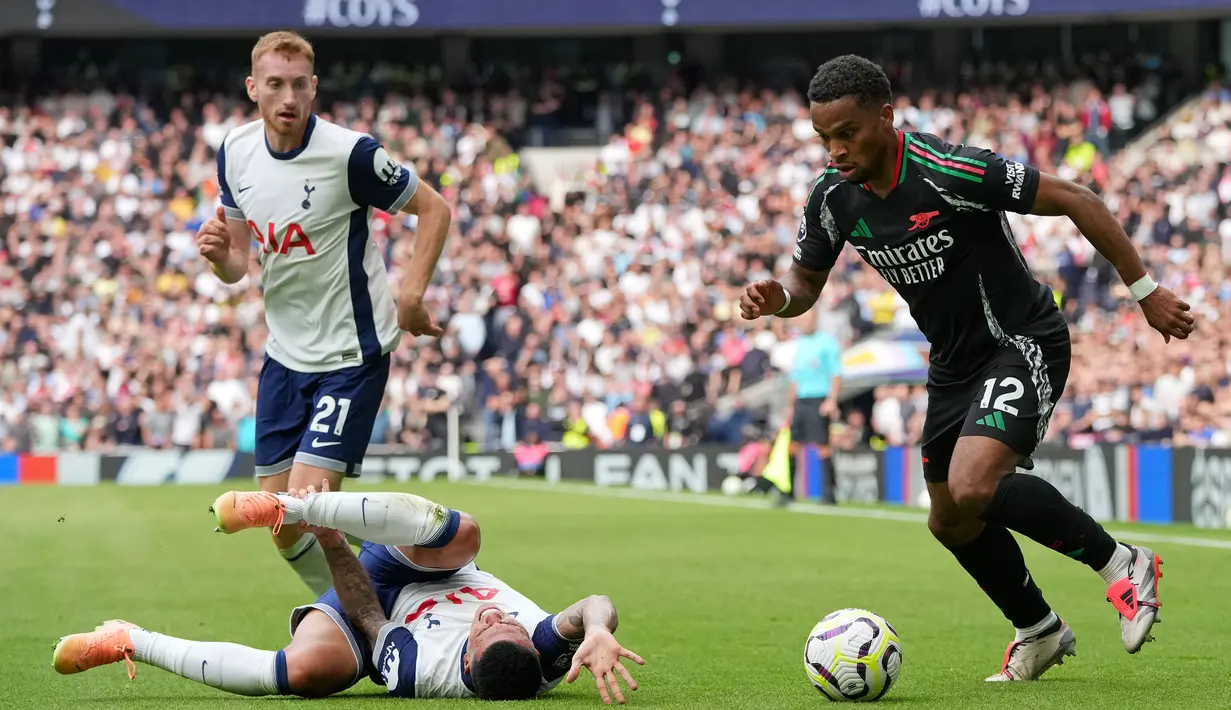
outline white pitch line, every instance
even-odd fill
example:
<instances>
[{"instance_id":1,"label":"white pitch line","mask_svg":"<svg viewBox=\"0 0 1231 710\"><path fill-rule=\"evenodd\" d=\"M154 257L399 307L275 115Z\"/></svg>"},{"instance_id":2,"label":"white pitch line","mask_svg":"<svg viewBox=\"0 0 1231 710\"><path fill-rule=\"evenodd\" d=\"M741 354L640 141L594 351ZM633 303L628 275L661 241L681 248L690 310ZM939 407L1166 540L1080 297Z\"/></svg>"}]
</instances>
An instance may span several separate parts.
<instances>
[{"instance_id":1,"label":"white pitch line","mask_svg":"<svg viewBox=\"0 0 1231 710\"><path fill-rule=\"evenodd\" d=\"M766 501L742 497L722 497L711 495L637 490L627 488L599 487L586 484L564 483L548 485L535 481L493 478L482 482L467 480L468 484L519 490L527 490L662 502L671 502L759 510L774 510L774 506ZM841 517L888 520L903 522L926 523L927 514L876 509L823 506L808 504L793 503L784 510L795 513ZM1231 540L1210 539L1123 530L1107 529L1108 533L1119 540L1145 542L1160 542L1175 545L1226 550L1231 550Z\"/></svg>"}]
</instances>

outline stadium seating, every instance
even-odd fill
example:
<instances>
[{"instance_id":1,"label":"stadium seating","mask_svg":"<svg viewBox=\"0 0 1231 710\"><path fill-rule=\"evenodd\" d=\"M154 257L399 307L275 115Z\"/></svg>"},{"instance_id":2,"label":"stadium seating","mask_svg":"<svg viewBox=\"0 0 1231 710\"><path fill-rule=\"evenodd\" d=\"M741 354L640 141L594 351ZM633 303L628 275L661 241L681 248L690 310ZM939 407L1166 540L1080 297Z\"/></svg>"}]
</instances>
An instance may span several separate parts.
<instances>
[{"instance_id":1,"label":"stadium seating","mask_svg":"<svg viewBox=\"0 0 1231 710\"><path fill-rule=\"evenodd\" d=\"M440 341L403 342L372 443L443 449L449 408L461 410L463 429L477 446L510 449L531 436L569 446L740 440L756 412L714 410L714 401L787 366L792 324L772 319L746 325L737 316L741 287L786 265L806 190L827 161L798 93L679 87L660 101L633 104L577 190L555 212L512 146L536 108L514 93L432 103L416 95L320 106L323 115L375 134L455 204L454 232L428 299L449 330ZM218 97L199 106L191 92L166 112L136 97L100 91L54 94L0 109L0 441L4 450L105 449L126 446L252 448L254 395L265 333L256 280L225 287L204 268L192 236L217 205L214 152L228 129L250 118L248 106ZM1104 197L1144 252L1158 280L1186 296L1199 314L1200 340L1163 347L1161 337L1148 330L1111 268L1063 220L1013 216L1012 223L1030 264L1056 291L1074 332L1074 373L1048 437L1070 443L1128 440L1231 445L1230 332L1231 312L1231 93L1215 87L1130 143L1162 111L1157 86L1148 76L1131 88L1079 80L1027 89L1021 99L995 88L951 94L914 89L896 101L903 127L989 147L1090 186ZM877 329L912 327L902 301L848 250L836 268L818 314L822 326L848 341ZM905 386L877 388L870 412L848 412L837 440L853 444L877 436L896 444L918 443L926 394ZM375 232L396 279L410 257L414 221L377 214Z\"/></svg>"}]
</instances>

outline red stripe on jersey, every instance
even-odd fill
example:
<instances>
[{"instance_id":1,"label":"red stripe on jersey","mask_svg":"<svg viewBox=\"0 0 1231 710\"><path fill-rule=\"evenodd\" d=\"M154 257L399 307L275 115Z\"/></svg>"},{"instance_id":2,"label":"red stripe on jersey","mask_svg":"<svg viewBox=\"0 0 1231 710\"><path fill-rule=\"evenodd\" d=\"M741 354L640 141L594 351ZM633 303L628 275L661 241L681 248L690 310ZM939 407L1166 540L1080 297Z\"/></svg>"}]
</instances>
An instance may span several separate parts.
<instances>
[{"instance_id":1,"label":"red stripe on jersey","mask_svg":"<svg viewBox=\"0 0 1231 710\"><path fill-rule=\"evenodd\" d=\"M973 174L982 175L986 172L983 169L970 165L958 162L941 159L913 145L908 147L911 152L925 159L929 162L939 165L972 173Z\"/></svg>"},{"instance_id":2,"label":"red stripe on jersey","mask_svg":"<svg viewBox=\"0 0 1231 710\"><path fill-rule=\"evenodd\" d=\"M896 160L896 170L894 175L893 184L895 186L901 182L902 173L904 169L904 156L905 136L904 132L895 129L898 139L898 146Z\"/></svg>"}]
</instances>

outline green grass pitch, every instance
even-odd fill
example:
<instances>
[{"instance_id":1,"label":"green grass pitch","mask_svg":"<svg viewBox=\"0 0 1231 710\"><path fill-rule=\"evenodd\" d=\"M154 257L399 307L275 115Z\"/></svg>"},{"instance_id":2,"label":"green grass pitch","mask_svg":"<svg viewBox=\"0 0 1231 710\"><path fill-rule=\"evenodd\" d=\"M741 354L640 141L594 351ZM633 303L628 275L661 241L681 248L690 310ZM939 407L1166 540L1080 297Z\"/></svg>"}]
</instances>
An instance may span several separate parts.
<instances>
[{"instance_id":1,"label":"green grass pitch","mask_svg":"<svg viewBox=\"0 0 1231 710\"><path fill-rule=\"evenodd\" d=\"M620 610L619 639L645 657L648 666L632 670L643 689L630 695L631 708L810 708L828 704L810 685L802 669L802 645L811 626L830 610L857 605L883 614L900 632L905 649L902 676L883 702L899 708L1092 708L1226 707L1231 628L1224 597L1231 584L1231 550L1160 541L1152 543L1166 560L1161 591L1166 623L1155 629L1159 640L1132 657L1121 648L1117 621L1096 574L1072 561L1024 540L1027 559L1046 596L1078 634L1078 655L1037 683L985 684L982 679L997 670L1012 630L920 521L841 517L595 495L574 489L412 483L405 488L476 515L484 530L480 564L552 611L595 591L611 595ZM119 665L61 678L50 667L51 648L58 637L118 617L170 634L202 640L227 640L275 650L287 642L287 612L310 596L262 534L214 535L207 507L222 488L186 486L127 488L106 485L87 488L9 488L1 491L0 554L0 708L68 709L279 708L302 704L321 710L388 707L393 702L367 680L343 696L321 701L240 698L143 666L132 683ZM601 706L588 674L528 706L562 710ZM1189 529L1116 526L1140 533L1231 539ZM410 701L425 708L476 705L465 701Z\"/></svg>"}]
</instances>

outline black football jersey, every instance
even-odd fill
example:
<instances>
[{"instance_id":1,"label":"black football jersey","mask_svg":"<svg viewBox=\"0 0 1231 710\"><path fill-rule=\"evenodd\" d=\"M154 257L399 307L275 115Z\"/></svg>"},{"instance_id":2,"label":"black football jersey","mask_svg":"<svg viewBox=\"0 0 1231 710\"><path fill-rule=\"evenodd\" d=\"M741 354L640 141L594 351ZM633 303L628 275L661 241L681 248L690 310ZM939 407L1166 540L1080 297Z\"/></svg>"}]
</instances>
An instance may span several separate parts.
<instances>
[{"instance_id":1,"label":"black football jersey","mask_svg":"<svg viewBox=\"0 0 1231 710\"><path fill-rule=\"evenodd\" d=\"M929 379L934 385L965 381L994 356L998 346L1015 339L1053 336L1067 327L1049 289L1032 276L1003 212L1027 213L1033 205L1040 178L1037 170L984 149L951 145L931 134L898 132L896 186L883 200L865 186L845 181L831 167L817 181L808 196L793 258L803 268L819 271L830 270L843 247L849 244L900 293L931 347Z\"/></svg>"}]
</instances>

